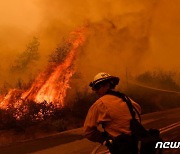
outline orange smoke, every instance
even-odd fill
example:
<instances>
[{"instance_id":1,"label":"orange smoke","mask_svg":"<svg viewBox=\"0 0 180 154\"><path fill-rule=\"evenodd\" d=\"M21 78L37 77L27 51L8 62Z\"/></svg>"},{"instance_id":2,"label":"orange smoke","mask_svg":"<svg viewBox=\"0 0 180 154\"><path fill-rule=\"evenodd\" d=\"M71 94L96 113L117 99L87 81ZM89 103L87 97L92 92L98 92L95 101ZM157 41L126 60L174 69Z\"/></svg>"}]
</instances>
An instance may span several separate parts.
<instances>
[{"instance_id":1,"label":"orange smoke","mask_svg":"<svg viewBox=\"0 0 180 154\"><path fill-rule=\"evenodd\" d=\"M11 90L9 92L0 103L0 108L7 109L8 109L10 104L15 108L18 108L22 103L24 101L28 100L33 101L37 103L47 102L48 103L52 103L58 107L63 107L64 105L64 99L66 96L66 92L69 87L69 81L75 71L74 64L77 53L77 50L79 46L83 43L85 38L84 35L85 29L84 27L75 31L70 34L70 38L65 42L71 45L71 48L68 54L63 62L59 64L54 62L49 63L49 65L45 71L40 74L32 85L29 90L25 91L15 90L17 89Z\"/></svg>"}]
</instances>

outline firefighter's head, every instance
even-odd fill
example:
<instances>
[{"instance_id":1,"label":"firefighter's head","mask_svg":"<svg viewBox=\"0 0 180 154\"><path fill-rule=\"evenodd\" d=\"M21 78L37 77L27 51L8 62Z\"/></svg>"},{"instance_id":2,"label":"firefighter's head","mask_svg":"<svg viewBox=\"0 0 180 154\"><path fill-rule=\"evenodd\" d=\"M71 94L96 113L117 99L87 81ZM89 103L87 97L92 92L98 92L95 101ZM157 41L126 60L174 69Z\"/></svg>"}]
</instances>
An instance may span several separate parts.
<instances>
[{"instance_id":1,"label":"firefighter's head","mask_svg":"<svg viewBox=\"0 0 180 154\"><path fill-rule=\"evenodd\" d=\"M94 79L89 85L92 89L94 91L100 96L102 96L107 93L107 91L115 88L115 87L119 82L119 78L114 76L112 76L107 73L101 72L103 73L98 73L94 78Z\"/></svg>"}]
</instances>

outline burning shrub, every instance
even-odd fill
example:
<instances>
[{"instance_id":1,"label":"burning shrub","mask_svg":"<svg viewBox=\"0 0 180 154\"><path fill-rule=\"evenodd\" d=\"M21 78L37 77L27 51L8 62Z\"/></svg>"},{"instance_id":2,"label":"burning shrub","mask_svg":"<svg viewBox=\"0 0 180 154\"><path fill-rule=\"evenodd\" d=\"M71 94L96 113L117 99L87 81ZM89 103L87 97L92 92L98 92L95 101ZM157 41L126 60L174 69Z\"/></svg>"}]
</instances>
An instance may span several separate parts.
<instances>
[{"instance_id":1,"label":"burning shrub","mask_svg":"<svg viewBox=\"0 0 180 154\"><path fill-rule=\"evenodd\" d=\"M0 116L1 122L0 129L4 129L15 128L19 130L24 130L29 127L34 125L38 127L43 128L48 130L51 125L53 128L61 131L67 129L70 125L71 119L74 119L70 109L67 108L64 99L66 96L66 92L69 87L69 81L75 71L74 64L77 53L78 47L83 43L84 39L84 28L75 31L71 33L71 38L64 42L63 46L57 48L54 53L50 57L50 62L45 70L39 74L39 75L28 89L23 89L19 90L15 89L10 90L6 96L1 100L0 105L1 112ZM37 59L36 53L39 45L36 41L31 43L27 48L23 55L20 56L17 65L12 67L15 71L17 67L20 71L23 67L27 68L29 64L35 59ZM19 88L22 88L21 80L19 83Z\"/></svg>"},{"instance_id":2,"label":"burning shrub","mask_svg":"<svg viewBox=\"0 0 180 154\"><path fill-rule=\"evenodd\" d=\"M51 103L44 102L37 104L36 102L30 101L23 101L23 103L17 108L13 107L15 106L8 107L8 109L1 109L0 112L0 129L7 129L14 128L18 130L24 130L29 127L35 125L39 125L39 124L43 125L43 123L47 123L46 124L48 123L49 120L49 125L53 123L51 122L54 120L61 119L61 122L65 113L63 109L62 110L57 108L56 106ZM48 127L48 125L46 125L44 128L44 129ZM62 121L61 123L62 127L66 127L62 125Z\"/></svg>"}]
</instances>

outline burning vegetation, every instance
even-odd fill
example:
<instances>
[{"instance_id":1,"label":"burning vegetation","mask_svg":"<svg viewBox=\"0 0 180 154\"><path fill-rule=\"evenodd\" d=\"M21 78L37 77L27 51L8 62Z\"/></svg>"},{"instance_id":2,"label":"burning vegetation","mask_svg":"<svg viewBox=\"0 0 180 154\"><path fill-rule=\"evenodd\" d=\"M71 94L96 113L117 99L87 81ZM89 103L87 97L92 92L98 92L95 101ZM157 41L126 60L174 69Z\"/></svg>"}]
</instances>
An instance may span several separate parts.
<instances>
[{"instance_id":1,"label":"burning vegetation","mask_svg":"<svg viewBox=\"0 0 180 154\"><path fill-rule=\"evenodd\" d=\"M29 130L30 138L34 135L31 135L38 130L45 130L45 132L61 131L74 128L81 127L88 110L92 103L96 100L96 96L88 91L88 83L92 80L93 75L103 71L120 77L121 79L119 90L125 93L142 106L142 113L158 111L175 107L179 107L180 91L179 57L179 36L177 32L179 29L179 1L176 0L172 2L163 0L157 1L138 1L134 2L117 0L113 1L98 1L92 0L85 4L83 0L75 1L41 1L36 3L38 11L32 19L33 21L38 15L42 17L36 20L40 23L38 27L33 27L31 19L26 16L24 21L19 20L15 20L15 25L2 24L0 40L1 44L0 71L0 131L9 129L24 132ZM88 37L86 37L86 27L80 28L69 35L68 39L61 39L68 34L73 28L85 23L88 25ZM13 18L17 19L16 13L11 11L21 6L15 6L5 1L8 5L4 9L11 7L7 13L15 15ZM39 38L34 37L22 52L21 47L35 32ZM32 28L31 34L27 33L27 26L22 27L21 23L27 23L28 27ZM165 72L160 70L154 71L152 70L157 67L163 70L171 70L175 72ZM2 18L7 20L12 19L2 14ZM131 83L129 80L132 74L132 80L139 84ZM22 17L22 9L17 9ZM61 42L55 50L51 52L60 41ZM29 14L31 18L34 11ZM159 89L165 89L163 92Z\"/></svg>"},{"instance_id":2,"label":"burning vegetation","mask_svg":"<svg viewBox=\"0 0 180 154\"><path fill-rule=\"evenodd\" d=\"M37 128L41 128L49 130L62 131L64 130L82 126L86 114L91 104L97 97L84 88L82 93L76 89L75 96L71 96L73 99L70 104L66 104L65 98L66 98L68 88L70 88L69 84L72 77L75 73L75 63L79 48L85 40L86 34L86 27L83 27L70 34L69 38L60 45L56 49L49 57L49 61L45 70L39 74L29 87L23 88L19 86L19 89L10 89L6 95L1 95L0 100L0 129L9 129L14 128L18 130L25 130L31 126L35 126ZM168 96L166 93L134 85L129 83L128 88L122 90L137 102L140 103L143 109L143 113L151 112L165 109L170 107L174 107L178 106L179 95L169 94ZM136 77L136 81L146 84L152 83L149 86L161 88L166 88L172 90L179 90L179 87L173 79L174 77L172 73L169 74L161 71L157 71L155 72L146 72ZM23 54L18 59L20 61L10 68L16 68L15 71L24 69L24 66L27 70L29 64L38 58L37 51L39 44L36 38L34 40ZM28 58L24 54L31 53L33 51L35 57ZM126 84L121 82L122 87ZM88 46L87 42L84 46Z\"/></svg>"},{"instance_id":3,"label":"burning vegetation","mask_svg":"<svg viewBox=\"0 0 180 154\"><path fill-rule=\"evenodd\" d=\"M39 121L47 120L48 117L52 117L61 118L57 116L55 116L63 113L63 109L64 105L65 107L64 100L66 96L66 92L69 87L69 81L75 71L74 63L76 58L78 48L81 46L84 41L85 37L85 28L81 28L71 33L69 39L64 42L64 46L58 47L54 53L50 57L49 63L46 69L41 73L38 76L32 84L29 89L25 90L19 89L10 89L6 96L1 96L0 109L0 129L3 129L16 127L17 122L22 123L23 120L26 124L25 125ZM60 111L60 113L56 112Z\"/></svg>"}]
</instances>

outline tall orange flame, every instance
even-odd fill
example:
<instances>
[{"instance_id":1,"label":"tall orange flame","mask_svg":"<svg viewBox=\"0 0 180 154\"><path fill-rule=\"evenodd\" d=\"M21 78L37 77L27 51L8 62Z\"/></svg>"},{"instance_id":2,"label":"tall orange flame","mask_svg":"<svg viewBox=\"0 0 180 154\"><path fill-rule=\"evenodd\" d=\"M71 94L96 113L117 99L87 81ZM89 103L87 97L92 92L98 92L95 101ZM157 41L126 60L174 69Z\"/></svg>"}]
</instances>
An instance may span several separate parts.
<instances>
[{"instance_id":1,"label":"tall orange flame","mask_svg":"<svg viewBox=\"0 0 180 154\"><path fill-rule=\"evenodd\" d=\"M24 99L25 100L31 100L36 102L39 103L46 101L48 103L52 103L56 105L58 107L63 107L64 105L64 99L66 96L66 92L69 87L69 81L75 71L75 69L73 65L77 54L77 50L79 46L83 43L85 39L84 34L85 30L85 26L75 31L70 34L70 38L66 41L71 45L71 48L67 56L63 62L59 64L53 63L50 64L48 68L37 77L35 81L30 88L30 89L24 92L18 92L20 91L15 89L10 91L9 92L0 103L0 108L8 108L8 105L13 102L14 107L18 108L18 107Z\"/></svg>"}]
</instances>

